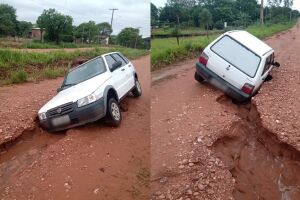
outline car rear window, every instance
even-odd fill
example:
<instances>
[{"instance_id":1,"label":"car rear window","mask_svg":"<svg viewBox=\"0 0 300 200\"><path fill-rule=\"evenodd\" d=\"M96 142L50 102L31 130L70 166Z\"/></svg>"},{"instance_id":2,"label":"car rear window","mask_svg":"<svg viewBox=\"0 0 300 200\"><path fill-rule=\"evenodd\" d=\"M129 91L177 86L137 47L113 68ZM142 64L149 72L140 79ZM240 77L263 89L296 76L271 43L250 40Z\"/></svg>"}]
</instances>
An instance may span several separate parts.
<instances>
[{"instance_id":1,"label":"car rear window","mask_svg":"<svg viewBox=\"0 0 300 200\"><path fill-rule=\"evenodd\" d=\"M249 76L254 77L255 75L261 60L259 56L258 56L250 50L230 37L228 36L224 36L211 47L211 50L232 65Z\"/></svg>"},{"instance_id":2,"label":"car rear window","mask_svg":"<svg viewBox=\"0 0 300 200\"><path fill-rule=\"evenodd\" d=\"M104 73L106 70L106 68L102 58L97 58L78 67L71 71L67 76L64 84L66 85L73 84L77 84L84 81L89 79L97 75Z\"/></svg>"}]
</instances>

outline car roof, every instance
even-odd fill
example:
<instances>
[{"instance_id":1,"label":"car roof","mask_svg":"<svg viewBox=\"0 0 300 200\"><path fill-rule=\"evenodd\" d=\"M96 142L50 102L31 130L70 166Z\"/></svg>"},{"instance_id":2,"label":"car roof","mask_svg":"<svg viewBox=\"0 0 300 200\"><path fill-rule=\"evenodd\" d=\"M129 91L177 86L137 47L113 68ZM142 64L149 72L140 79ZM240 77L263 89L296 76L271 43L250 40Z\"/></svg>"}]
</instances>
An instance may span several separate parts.
<instances>
[{"instance_id":1,"label":"car roof","mask_svg":"<svg viewBox=\"0 0 300 200\"><path fill-rule=\"evenodd\" d=\"M96 59L101 58L105 56L117 53L121 54L118 52L111 52L109 53L103 54L93 58L75 67L69 70L68 73L69 73L74 70L92 61Z\"/></svg>"},{"instance_id":2,"label":"car roof","mask_svg":"<svg viewBox=\"0 0 300 200\"><path fill-rule=\"evenodd\" d=\"M227 35L231 37L239 42L251 50L255 53L260 56L264 56L267 52L274 51L271 47L264 42L246 31L238 30L234 30L236 31L230 31L225 33L224 35Z\"/></svg>"}]
</instances>

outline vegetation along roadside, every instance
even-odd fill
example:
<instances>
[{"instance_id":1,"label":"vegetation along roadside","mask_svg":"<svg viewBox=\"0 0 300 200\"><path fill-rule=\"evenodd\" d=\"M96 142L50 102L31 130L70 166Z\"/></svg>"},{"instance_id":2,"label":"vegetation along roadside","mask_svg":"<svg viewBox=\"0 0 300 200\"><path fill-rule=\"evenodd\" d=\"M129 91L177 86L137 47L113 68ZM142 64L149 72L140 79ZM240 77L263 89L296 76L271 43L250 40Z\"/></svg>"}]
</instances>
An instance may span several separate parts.
<instances>
[{"instance_id":1,"label":"vegetation along roadside","mask_svg":"<svg viewBox=\"0 0 300 200\"><path fill-rule=\"evenodd\" d=\"M8 49L0 49L0 85L4 85L16 83L20 83L28 81L37 81L49 78L49 79L58 77L63 76L68 69L75 65L80 64L80 62L87 60L100 55L106 53L114 51L118 51L122 53L127 57L131 59L137 58L144 55L146 55L150 52L148 50L136 49L121 47L110 47L108 48L95 48L91 50L83 51L73 51L71 52L60 50L43 53L21 51L17 51Z\"/></svg>"},{"instance_id":2,"label":"vegetation along roadside","mask_svg":"<svg viewBox=\"0 0 300 200\"><path fill-rule=\"evenodd\" d=\"M295 25L300 15L299 10L293 10L293 0L281 1L279 2L275 0L263 1L251 0L245 1L241 0L231 1L227 0L211 1L200 1L168 0L164 6L159 8L151 2L151 31L152 35L151 46L151 69L152 71L182 60L194 57L208 44L222 33L231 30L245 30L253 34L259 38L263 39L276 33L289 29Z\"/></svg>"}]
</instances>

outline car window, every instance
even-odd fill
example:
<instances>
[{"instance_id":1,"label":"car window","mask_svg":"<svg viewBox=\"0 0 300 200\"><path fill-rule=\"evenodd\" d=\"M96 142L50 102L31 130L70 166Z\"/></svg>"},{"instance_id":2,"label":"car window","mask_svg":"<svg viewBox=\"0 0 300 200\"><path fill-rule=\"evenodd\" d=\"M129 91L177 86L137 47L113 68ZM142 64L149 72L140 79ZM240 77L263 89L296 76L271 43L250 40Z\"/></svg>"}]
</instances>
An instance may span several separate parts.
<instances>
[{"instance_id":1,"label":"car window","mask_svg":"<svg viewBox=\"0 0 300 200\"><path fill-rule=\"evenodd\" d=\"M106 61L110 70L111 70L113 65L116 61L111 55L106 55L108 56L105 56Z\"/></svg>"},{"instance_id":2,"label":"car window","mask_svg":"<svg viewBox=\"0 0 300 200\"><path fill-rule=\"evenodd\" d=\"M238 69L246 74L251 77L254 77L258 68L260 61L260 57L230 37L228 36L224 36L211 47L211 50L224 59L229 63L234 66Z\"/></svg>"},{"instance_id":3,"label":"car window","mask_svg":"<svg viewBox=\"0 0 300 200\"><path fill-rule=\"evenodd\" d=\"M97 75L104 73L106 70L106 68L102 58L98 58L91 61L81 65L70 72L68 74L66 77L64 84L64 85L68 85L77 84L84 81L89 79Z\"/></svg>"},{"instance_id":4,"label":"car window","mask_svg":"<svg viewBox=\"0 0 300 200\"><path fill-rule=\"evenodd\" d=\"M122 62L122 66L126 65L128 63L123 59L125 58L122 58L119 54L115 53L117 54L113 54L113 56L117 61L121 61Z\"/></svg>"},{"instance_id":5,"label":"car window","mask_svg":"<svg viewBox=\"0 0 300 200\"><path fill-rule=\"evenodd\" d=\"M269 70L272 65L272 64L274 61L274 54L272 54L268 57L267 57L264 68L262 75L262 76Z\"/></svg>"}]
</instances>

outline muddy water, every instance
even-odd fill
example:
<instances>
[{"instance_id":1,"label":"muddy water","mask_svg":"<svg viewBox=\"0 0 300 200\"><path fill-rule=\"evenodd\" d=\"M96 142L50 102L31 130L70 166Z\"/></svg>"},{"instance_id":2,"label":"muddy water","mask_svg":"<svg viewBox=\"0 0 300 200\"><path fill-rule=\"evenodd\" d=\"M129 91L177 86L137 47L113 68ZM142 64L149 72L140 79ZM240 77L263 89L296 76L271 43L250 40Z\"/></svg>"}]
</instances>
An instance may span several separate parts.
<instances>
[{"instance_id":1,"label":"muddy water","mask_svg":"<svg viewBox=\"0 0 300 200\"><path fill-rule=\"evenodd\" d=\"M274 135L263 128L260 123L258 114L254 107L252 107L247 118L232 125L230 132L224 137L217 140L213 145L213 149L216 154L229 168L232 175L236 179L234 194L235 199L240 200L268 199L293 200L300 199L300 153L286 144L280 142Z\"/></svg>"},{"instance_id":2,"label":"muddy water","mask_svg":"<svg viewBox=\"0 0 300 200\"><path fill-rule=\"evenodd\" d=\"M65 135L62 133L53 134L43 131L38 125L34 130L30 131L24 131L21 137L18 138L8 144L2 145L0 149L0 190L3 188L11 176L15 175L21 172L28 166L30 165L41 155L42 151L50 145L56 142L61 139Z\"/></svg>"}]
</instances>

